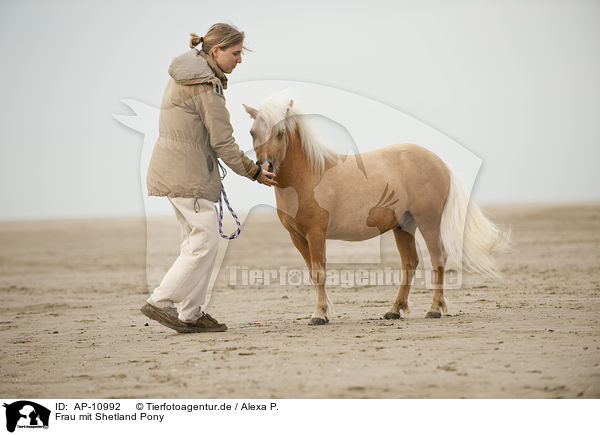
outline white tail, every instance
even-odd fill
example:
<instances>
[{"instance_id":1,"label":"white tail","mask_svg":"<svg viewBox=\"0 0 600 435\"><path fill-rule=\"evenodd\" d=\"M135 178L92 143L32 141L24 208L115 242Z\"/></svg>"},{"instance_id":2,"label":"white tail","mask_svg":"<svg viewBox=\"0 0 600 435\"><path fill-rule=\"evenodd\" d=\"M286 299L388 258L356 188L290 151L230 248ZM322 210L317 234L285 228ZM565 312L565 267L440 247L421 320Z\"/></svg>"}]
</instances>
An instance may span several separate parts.
<instances>
[{"instance_id":1,"label":"white tail","mask_svg":"<svg viewBox=\"0 0 600 435\"><path fill-rule=\"evenodd\" d=\"M493 253L505 251L510 247L510 231L504 231L488 219L474 202L470 202L466 192L456 175L448 168L450 179L450 187L441 220L441 240L448 256L464 266L466 270L475 271L484 275L497 277L499 274Z\"/></svg>"}]
</instances>

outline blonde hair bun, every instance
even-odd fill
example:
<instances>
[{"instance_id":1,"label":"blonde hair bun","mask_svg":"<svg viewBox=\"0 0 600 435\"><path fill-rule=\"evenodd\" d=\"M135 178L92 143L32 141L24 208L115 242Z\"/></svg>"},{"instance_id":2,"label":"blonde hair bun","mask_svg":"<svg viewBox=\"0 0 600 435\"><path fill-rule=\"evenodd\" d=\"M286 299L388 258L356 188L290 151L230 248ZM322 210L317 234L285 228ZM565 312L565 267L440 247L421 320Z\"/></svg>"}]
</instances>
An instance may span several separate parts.
<instances>
[{"instance_id":1,"label":"blonde hair bun","mask_svg":"<svg viewBox=\"0 0 600 435\"><path fill-rule=\"evenodd\" d=\"M190 48L194 48L198 45L204 42L204 38L194 33L190 33L191 38L190 41Z\"/></svg>"}]
</instances>

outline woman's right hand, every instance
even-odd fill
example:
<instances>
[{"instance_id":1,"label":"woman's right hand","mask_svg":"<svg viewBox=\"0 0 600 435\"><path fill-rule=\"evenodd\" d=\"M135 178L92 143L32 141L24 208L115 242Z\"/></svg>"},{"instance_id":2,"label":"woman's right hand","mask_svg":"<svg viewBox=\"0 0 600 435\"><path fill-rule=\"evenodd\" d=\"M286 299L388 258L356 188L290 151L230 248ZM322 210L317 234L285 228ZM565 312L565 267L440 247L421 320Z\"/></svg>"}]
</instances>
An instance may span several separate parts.
<instances>
[{"instance_id":1,"label":"woman's right hand","mask_svg":"<svg viewBox=\"0 0 600 435\"><path fill-rule=\"evenodd\" d=\"M262 170L261 169L261 174L258 176L257 181L262 184L269 186L278 186L278 182L274 181L275 173L268 172L269 167L269 163L268 162L264 162L261 166Z\"/></svg>"}]
</instances>

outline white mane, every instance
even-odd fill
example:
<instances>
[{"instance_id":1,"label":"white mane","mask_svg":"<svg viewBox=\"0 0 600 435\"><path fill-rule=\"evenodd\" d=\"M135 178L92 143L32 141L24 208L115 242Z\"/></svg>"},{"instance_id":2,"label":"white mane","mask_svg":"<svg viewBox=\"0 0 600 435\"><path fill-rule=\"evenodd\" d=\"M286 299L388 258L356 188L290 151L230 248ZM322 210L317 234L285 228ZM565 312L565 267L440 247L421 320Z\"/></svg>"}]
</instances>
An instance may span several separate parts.
<instances>
[{"instance_id":1,"label":"white mane","mask_svg":"<svg viewBox=\"0 0 600 435\"><path fill-rule=\"evenodd\" d=\"M268 136L274 126L282 121L287 133L292 133L297 129L299 133L302 147L312 168L320 173L324 170L326 160L334 159L335 153L330 149L324 145L311 128L309 119L298 110L295 100L291 108L289 104L291 100L288 94L280 93L270 97L261 104L259 108L260 117L265 120Z\"/></svg>"}]
</instances>

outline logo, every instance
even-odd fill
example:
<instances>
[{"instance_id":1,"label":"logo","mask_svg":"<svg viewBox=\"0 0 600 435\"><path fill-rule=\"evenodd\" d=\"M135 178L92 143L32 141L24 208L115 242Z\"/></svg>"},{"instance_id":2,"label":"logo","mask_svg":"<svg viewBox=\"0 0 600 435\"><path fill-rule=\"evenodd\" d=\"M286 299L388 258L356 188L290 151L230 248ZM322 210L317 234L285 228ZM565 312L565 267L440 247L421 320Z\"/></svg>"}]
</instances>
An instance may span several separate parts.
<instances>
[{"instance_id":1,"label":"logo","mask_svg":"<svg viewBox=\"0 0 600 435\"><path fill-rule=\"evenodd\" d=\"M34 402L22 400L23 401L17 401L10 404L2 404L6 409L6 427L9 432L14 432L16 428L48 428L50 415L51 411L48 409Z\"/></svg>"}]
</instances>

